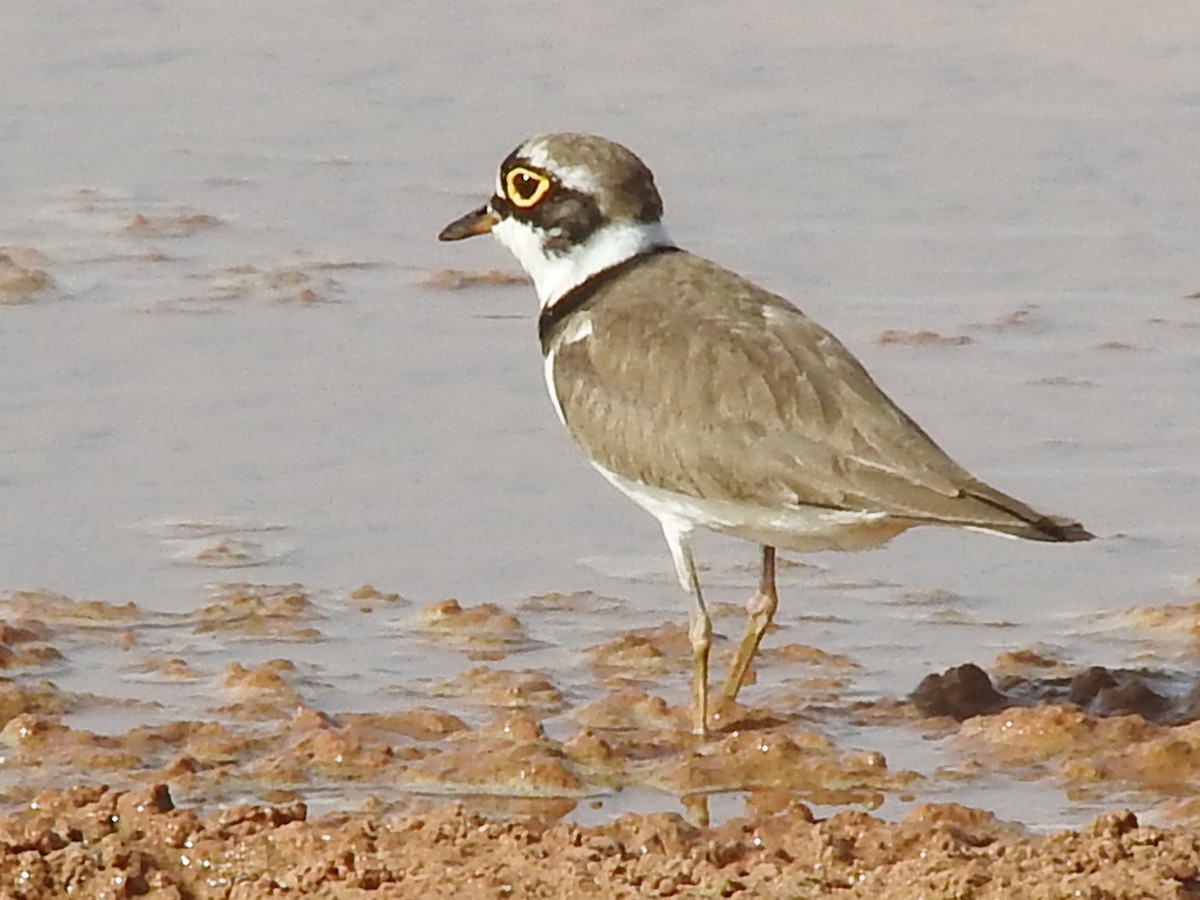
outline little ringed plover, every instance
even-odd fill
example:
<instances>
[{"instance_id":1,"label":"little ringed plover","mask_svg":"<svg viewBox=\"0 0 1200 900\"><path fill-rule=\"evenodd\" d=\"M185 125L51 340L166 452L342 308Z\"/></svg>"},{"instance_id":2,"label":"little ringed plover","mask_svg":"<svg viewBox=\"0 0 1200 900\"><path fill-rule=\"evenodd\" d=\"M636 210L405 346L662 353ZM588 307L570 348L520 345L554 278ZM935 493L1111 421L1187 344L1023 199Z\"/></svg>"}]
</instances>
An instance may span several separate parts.
<instances>
[{"instance_id":1,"label":"little ringed plover","mask_svg":"<svg viewBox=\"0 0 1200 900\"><path fill-rule=\"evenodd\" d=\"M919 524L953 526L1039 541L1070 542L1093 538L1077 520L1046 515L982 482L958 465L877 386L859 361L833 336L786 300L703 258L675 247L662 224L663 205L649 169L627 148L598 136L563 133L536 136L519 145L501 164L494 194L487 204L447 225L438 238L453 241L489 232L512 252L533 281L541 306L538 329L550 396L559 417L602 476L659 520L682 585L691 598L689 637L693 651L693 731L704 735L708 724L708 660L712 629L690 547L690 536L698 526L761 545L761 578L748 607L749 618L721 694L721 705L734 701L777 606L775 548L800 551L872 548Z\"/></svg>"}]
</instances>

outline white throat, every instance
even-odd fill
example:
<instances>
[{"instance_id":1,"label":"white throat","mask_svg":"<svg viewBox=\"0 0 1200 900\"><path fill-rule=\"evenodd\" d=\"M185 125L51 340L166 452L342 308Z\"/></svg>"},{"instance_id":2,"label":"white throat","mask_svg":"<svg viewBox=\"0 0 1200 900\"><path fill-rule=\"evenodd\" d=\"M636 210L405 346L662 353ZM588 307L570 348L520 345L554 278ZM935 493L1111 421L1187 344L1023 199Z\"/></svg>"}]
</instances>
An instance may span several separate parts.
<instances>
[{"instance_id":1,"label":"white throat","mask_svg":"<svg viewBox=\"0 0 1200 900\"><path fill-rule=\"evenodd\" d=\"M611 223L600 228L583 243L562 254L548 254L544 248L542 234L532 227L509 217L494 225L490 232L514 254L523 268L532 279L542 308L549 308L566 293L599 272L656 247L674 246L662 223L642 223L625 220Z\"/></svg>"}]
</instances>

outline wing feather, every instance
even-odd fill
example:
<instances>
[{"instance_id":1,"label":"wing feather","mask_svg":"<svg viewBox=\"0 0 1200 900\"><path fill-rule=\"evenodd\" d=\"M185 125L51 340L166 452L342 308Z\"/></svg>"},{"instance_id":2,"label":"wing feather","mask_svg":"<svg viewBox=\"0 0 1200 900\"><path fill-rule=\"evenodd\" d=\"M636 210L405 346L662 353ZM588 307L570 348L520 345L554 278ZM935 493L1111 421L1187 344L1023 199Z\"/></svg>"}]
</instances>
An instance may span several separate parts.
<instances>
[{"instance_id":1,"label":"wing feather","mask_svg":"<svg viewBox=\"0 0 1200 900\"><path fill-rule=\"evenodd\" d=\"M786 301L709 262L684 252L656 256L602 289L581 315L589 316L590 332L577 341L562 340L554 348L554 387L569 429L593 459L618 475L695 497L742 501L770 508L809 506L888 513L898 517L972 525L1039 539L1063 540L1073 522L1047 517L977 480L956 463L880 389L855 357L833 336Z\"/></svg>"}]
</instances>

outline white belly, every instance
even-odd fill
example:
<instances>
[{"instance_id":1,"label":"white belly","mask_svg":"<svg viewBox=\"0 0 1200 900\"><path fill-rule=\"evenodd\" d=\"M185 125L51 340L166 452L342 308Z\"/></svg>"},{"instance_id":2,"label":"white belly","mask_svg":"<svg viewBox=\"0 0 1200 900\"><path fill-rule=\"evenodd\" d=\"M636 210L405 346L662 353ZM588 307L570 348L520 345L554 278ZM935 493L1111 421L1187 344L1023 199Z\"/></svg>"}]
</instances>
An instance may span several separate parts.
<instances>
[{"instance_id":1,"label":"white belly","mask_svg":"<svg viewBox=\"0 0 1200 900\"><path fill-rule=\"evenodd\" d=\"M594 467L612 484L660 521L683 533L699 527L762 544L800 552L828 550L856 550L879 546L916 523L911 520L898 520L883 512L859 512L800 505L792 507L771 508L734 501L697 498L630 480L593 463Z\"/></svg>"}]
</instances>

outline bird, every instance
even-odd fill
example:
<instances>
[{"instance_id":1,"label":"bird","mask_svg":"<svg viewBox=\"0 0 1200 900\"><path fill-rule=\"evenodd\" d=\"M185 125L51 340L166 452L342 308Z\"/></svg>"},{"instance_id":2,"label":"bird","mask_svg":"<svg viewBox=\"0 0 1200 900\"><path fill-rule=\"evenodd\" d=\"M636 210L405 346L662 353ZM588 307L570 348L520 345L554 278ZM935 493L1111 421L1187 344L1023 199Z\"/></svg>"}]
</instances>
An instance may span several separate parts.
<instances>
[{"instance_id":1,"label":"bird","mask_svg":"<svg viewBox=\"0 0 1200 900\"><path fill-rule=\"evenodd\" d=\"M658 520L681 585L690 597L688 637L692 652L692 732L702 737L709 733L709 654L714 635L692 551L692 536L700 528L753 542L761 547L759 583L748 604L745 628L713 712L718 716L735 701L777 608L776 553L875 548L916 525L950 526L1043 542L1080 542L1094 537L1076 519L1044 514L977 479L948 456L921 427L888 397L843 343L787 300L673 243L663 224L663 202L647 164L626 147L596 134L545 133L525 140L501 162L492 198L441 229L439 240L454 241L489 233L513 253L533 283L540 305L537 326L547 385L556 414L600 475Z\"/></svg>"}]
</instances>

